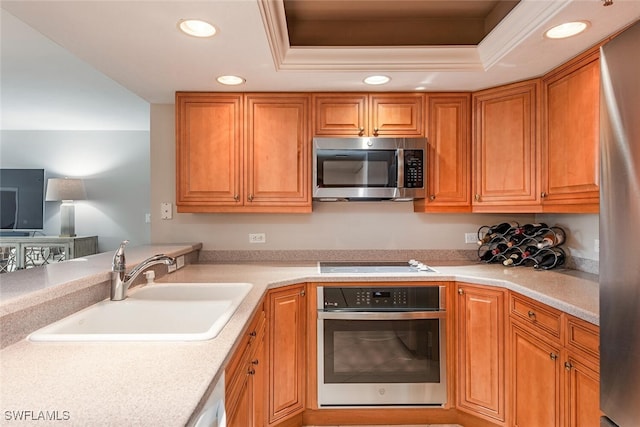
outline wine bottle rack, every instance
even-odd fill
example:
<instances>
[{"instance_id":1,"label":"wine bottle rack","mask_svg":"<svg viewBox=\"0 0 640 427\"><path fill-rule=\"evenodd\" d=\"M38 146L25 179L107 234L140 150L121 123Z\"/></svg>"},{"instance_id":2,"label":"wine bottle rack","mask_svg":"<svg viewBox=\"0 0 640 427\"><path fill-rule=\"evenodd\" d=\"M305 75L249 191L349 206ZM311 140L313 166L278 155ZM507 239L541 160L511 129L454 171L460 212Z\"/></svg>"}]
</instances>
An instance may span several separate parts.
<instances>
[{"instance_id":1,"label":"wine bottle rack","mask_svg":"<svg viewBox=\"0 0 640 427\"><path fill-rule=\"evenodd\" d=\"M566 253L561 247L567 234L561 227L555 226L538 228L530 234L518 234L516 230L523 230L520 226L516 225L501 233L490 232L497 227L493 226L483 226L478 229L478 259L487 263L501 263L508 267L525 266L546 270L562 266L566 258ZM550 238L552 243L545 242L545 237ZM491 237L483 241L486 235Z\"/></svg>"}]
</instances>

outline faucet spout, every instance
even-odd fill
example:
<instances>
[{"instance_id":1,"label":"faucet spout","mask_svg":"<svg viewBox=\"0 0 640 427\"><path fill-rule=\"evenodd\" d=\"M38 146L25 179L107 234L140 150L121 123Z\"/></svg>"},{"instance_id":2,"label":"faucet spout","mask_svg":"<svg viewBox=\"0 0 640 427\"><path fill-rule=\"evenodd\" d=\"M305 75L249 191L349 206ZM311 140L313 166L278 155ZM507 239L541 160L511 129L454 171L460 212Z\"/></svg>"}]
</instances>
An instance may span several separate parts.
<instances>
[{"instance_id":1,"label":"faucet spout","mask_svg":"<svg viewBox=\"0 0 640 427\"><path fill-rule=\"evenodd\" d=\"M131 284L142 272L155 265L161 264L170 265L175 264L175 258L162 254L158 254L148 258L132 269L130 273L126 273L126 266L124 252L124 248L128 241L124 240L114 255L112 268L111 287L111 301L120 301L126 299L128 289Z\"/></svg>"}]
</instances>

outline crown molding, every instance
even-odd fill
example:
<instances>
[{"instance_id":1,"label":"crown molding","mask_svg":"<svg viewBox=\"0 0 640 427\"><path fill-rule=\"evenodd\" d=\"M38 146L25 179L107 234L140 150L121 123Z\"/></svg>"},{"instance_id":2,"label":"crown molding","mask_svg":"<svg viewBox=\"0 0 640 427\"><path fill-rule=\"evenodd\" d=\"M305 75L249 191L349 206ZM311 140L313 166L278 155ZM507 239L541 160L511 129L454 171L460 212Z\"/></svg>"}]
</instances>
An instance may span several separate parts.
<instances>
[{"instance_id":1,"label":"crown molding","mask_svg":"<svg viewBox=\"0 0 640 427\"><path fill-rule=\"evenodd\" d=\"M546 23L573 1L571 0L551 1L529 0L521 0L515 8L484 38L478 46L479 56L485 71L498 63L501 59L531 36L538 34L540 27ZM540 32L539 37L544 37Z\"/></svg>"},{"instance_id":2,"label":"crown molding","mask_svg":"<svg viewBox=\"0 0 640 427\"><path fill-rule=\"evenodd\" d=\"M489 69L530 36L542 25L564 8L571 0L554 1L522 0L496 27L478 46L364 47L291 47L289 43L284 5L284 0L257 0L269 43L276 70L337 71L369 71L373 70L404 71L478 71Z\"/></svg>"}]
</instances>

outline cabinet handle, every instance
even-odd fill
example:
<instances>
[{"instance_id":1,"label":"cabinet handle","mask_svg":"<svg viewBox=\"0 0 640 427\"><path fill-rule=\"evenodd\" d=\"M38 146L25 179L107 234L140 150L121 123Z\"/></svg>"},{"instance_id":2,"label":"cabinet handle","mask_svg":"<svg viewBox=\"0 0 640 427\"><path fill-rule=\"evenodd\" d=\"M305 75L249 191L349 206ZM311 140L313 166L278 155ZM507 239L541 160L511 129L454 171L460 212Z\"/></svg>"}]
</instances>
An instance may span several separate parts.
<instances>
[{"instance_id":1,"label":"cabinet handle","mask_svg":"<svg viewBox=\"0 0 640 427\"><path fill-rule=\"evenodd\" d=\"M359 127L359 131L358 135L361 136L365 135L364 134L364 129L365 131L364 127Z\"/></svg>"},{"instance_id":2,"label":"cabinet handle","mask_svg":"<svg viewBox=\"0 0 640 427\"><path fill-rule=\"evenodd\" d=\"M257 359L255 359L251 361L252 366L253 365L257 365L259 364L259 360Z\"/></svg>"},{"instance_id":3,"label":"cabinet handle","mask_svg":"<svg viewBox=\"0 0 640 427\"><path fill-rule=\"evenodd\" d=\"M573 365L568 361L567 360L564 364L565 369L568 371L570 371L573 367Z\"/></svg>"},{"instance_id":4,"label":"cabinet handle","mask_svg":"<svg viewBox=\"0 0 640 427\"><path fill-rule=\"evenodd\" d=\"M252 368L250 369L249 369L247 373L249 374L247 375L253 375L255 374L255 370Z\"/></svg>"},{"instance_id":5,"label":"cabinet handle","mask_svg":"<svg viewBox=\"0 0 640 427\"><path fill-rule=\"evenodd\" d=\"M253 194L249 194L248 197L248 201L251 201L249 202L253 201L254 197Z\"/></svg>"},{"instance_id":6,"label":"cabinet handle","mask_svg":"<svg viewBox=\"0 0 640 427\"><path fill-rule=\"evenodd\" d=\"M557 360L558 357L559 356L553 353L548 354L550 355L550 359L554 361Z\"/></svg>"},{"instance_id":7,"label":"cabinet handle","mask_svg":"<svg viewBox=\"0 0 640 427\"><path fill-rule=\"evenodd\" d=\"M236 202L240 200L240 198L238 194L234 194L234 199Z\"/></svg>"},{"instance_id":8,"label":"cabinet handle","mask_svg":"<svg viewBox=\"0 0 640 427\"><path fill-rule=\"evenodd\" d=\"M461 295L465 294L464 293L464 290L461 288L458 289L458 294Z\"/></svg>"},{"instance_id":9,"label":"cabinet handle","mask_svg":"<svg viewBox=\"0 0 640 427\"><path fill-rule=\"evenodd\" d=\"M534 312L530 310L529 312L528 310L528 314L527 312L529 318L533 320L535 320L536 316L535 312Z\"/></svg>"},{"instance_id":10,"label":"cabinet handle","mask_svg":"<svg viewBox=\"0 0 640 427\"><path fill-rule=\"evenodd\" d=\"M430 201L434 201L436 198L436 196L434 195L430 195L429 198Z\"/></svg>"},{"instance_id":11,"label":"cabinet handle","mask_svg":"<svg viewBox=\"0 0 640 427\"><path fill-rule=\"evenodd\" d=\"M253 331L249 333L250 338L251 337L255 337L257 336L257 332L255 331Z\"/></svg>"},{"instance_id":12,"label":"cabinet handle","mask_svg":"<svg viewBox=\"0 0 640 427\"><path fill-rule=\"evenodd\" d=\"M480 201L480 194L475 194L475 201Z\"/></svg>"},{"instance_id":13,"label":"cabinet handle","mask_svg":"<svg viewBox=\"0 0 640 427\"><path fill-rule=\"evenodd\" d=\"M306 291L304 289L300 291L300 296L303 297L306 295Z\"/></svg>"},{"instance_id":14,"label":"cabinet handle","mask_svg":"<svg viewBox=\"0 0 640 427\"><path fill-rule=\"evenodd\" d=\"M375 127L373 130L373 134L374 136L378 136L379 128Z\"/></svg>"},{"instance_id":15,"label":"cabinet handle","mask_svg":"<svg viewBox=\"0 0 640 427\"><path fill-rule=\"evenodd\" d=\"M541 192L541 198L546 198L548 194L545 192Z\"/></svg>"}]
</instances>

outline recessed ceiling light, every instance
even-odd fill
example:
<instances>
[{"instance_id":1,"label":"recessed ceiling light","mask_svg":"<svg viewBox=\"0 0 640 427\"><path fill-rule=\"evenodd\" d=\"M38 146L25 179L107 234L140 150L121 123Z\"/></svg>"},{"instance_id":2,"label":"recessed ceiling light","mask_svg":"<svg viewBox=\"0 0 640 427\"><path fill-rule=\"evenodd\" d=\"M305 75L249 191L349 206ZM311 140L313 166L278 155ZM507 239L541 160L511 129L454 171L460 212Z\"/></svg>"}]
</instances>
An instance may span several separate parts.
<instances>
[{"instance_id":1,"label":"recessed ceiling light","mask_svg":"<svg viewBox=\"0 0 640 427\"><path fill-rule=\"evenodd\" d=\"M388 83L391 79L390 77L383 75L374 75L367 77L364 79L364 83L371 85L380 85Z\"/></svg>"},{"instance_id":2,"label":"recessed ceiling light","mask_svg":"<svg viewBox=\"0 0 640 427\"><path fill-rule=\"evenodd\" d=\"M232 75L225 75L223 76L219 76L217 79L218 82L225 85L239 85L245 83L245 79L241 77Z\"/></svg>"},{"instance_id":3,"label":"recessed ceiling light","mask_svg":"<svg viewBox=\"0 0 640 427\"><path fill-rule=\"evenodd\" d=\"M553 27L545 32L545 37L552 39L556 39L567 38L578 34L586 30L589 25L589 21L576 21L572 22L569 22Z\"/></svg>"},{"instance_id":4,"label":"recessed ceiling light","mask_svg":"<svg viewBox=\"0 0 640 427\"><path fill-rule=\"evenodd\" d=\"M216 34L216 28L211 24L205 21L200 20L196 19L184 19L179 21L178 26L181 31L188 35L196 37L210 37Z\"/></svg>"}]
</instances>

